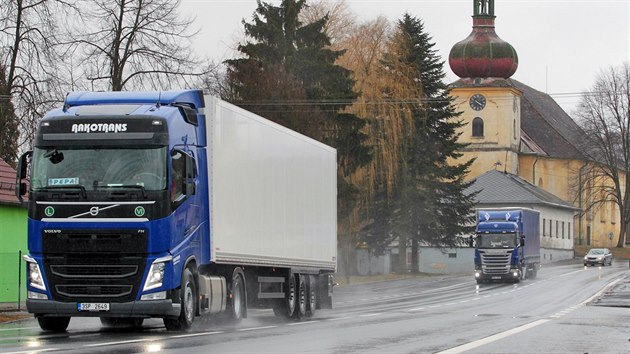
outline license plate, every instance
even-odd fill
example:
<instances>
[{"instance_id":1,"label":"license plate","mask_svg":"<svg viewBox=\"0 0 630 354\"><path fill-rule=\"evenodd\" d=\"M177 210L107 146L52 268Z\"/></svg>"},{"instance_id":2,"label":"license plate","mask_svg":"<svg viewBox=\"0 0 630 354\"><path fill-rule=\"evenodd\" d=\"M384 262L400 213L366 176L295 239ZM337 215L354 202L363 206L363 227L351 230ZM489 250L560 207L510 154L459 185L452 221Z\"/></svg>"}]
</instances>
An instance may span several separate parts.
<instances>
[{"instance_id":1,"label":"license plate","mask_svg":"<svg viewBox=\"0 0 630 354\"><path fill-rule=\"evenodd\" d=\"M493 276L492 279L495 280L499 280L502 278L499 276Z\"/></svg>"},{"instance_id":2,"label":"license plate","mask_svg":"<svg viewBox=\"0 0 630 354\"><path fill-rule=\"evenodd\" d=\"M103 311L109 311L110 307L110 303L78 303L77 307L79 311L98 311L96 312Z\"/></svg>"}]
</instances>

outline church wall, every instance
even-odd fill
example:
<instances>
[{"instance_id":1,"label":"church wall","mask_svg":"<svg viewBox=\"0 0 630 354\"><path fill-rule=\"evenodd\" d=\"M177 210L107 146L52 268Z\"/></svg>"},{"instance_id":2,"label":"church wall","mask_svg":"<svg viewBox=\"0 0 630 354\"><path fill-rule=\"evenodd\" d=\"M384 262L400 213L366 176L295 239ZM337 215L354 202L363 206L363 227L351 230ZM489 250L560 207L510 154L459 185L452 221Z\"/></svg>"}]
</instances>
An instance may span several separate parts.
<instances>
[{"instance_id":1,"label":"church wall","mask_svg":"<svg viewBox=\"0 0 630 354\"><path fill-rule=\"evenodd\" d=\"M579 182L580 167L584 166L582 160L573 160L543 157L532 155L521 154L519 158L519 176L530 182L535 181L535 185L555 195L578 208L585 208L594 196L590 195L591 191L584 187L582 189L582 205L578 196L580 191ZM576 214L572 223L574 245L581 244L596 247L616 247L620 230L619 219L619 211L617 205L611 201L590 210L586 210L581 217L581 233L580 229L580 213ZM609 235L612 231L614 237L611 243Z\"/></svg>"},{"instance_id":2,"label":"church wall","mask_svg":"<svg viewBox=\"0 0 630 354\"><path fill-rule=\"evenodd\" d=\"M494 168L516 174L518 169L518 146L520 139L520 93L514 89L478 86L452 89L451 94L455 99L456 110L463 112L460 118L467 124L461 128L460 142L470 144L463 152L464 156L463 161L472 158L478 158L471 167L469 178L474 178ZM482 94L486 100L485 107L480 110L475 110L470 107L470 98L476 94ZM473 136L473 126L472 121L477 117L483 119L483 136Z\"/></svg>"}]
</instances>

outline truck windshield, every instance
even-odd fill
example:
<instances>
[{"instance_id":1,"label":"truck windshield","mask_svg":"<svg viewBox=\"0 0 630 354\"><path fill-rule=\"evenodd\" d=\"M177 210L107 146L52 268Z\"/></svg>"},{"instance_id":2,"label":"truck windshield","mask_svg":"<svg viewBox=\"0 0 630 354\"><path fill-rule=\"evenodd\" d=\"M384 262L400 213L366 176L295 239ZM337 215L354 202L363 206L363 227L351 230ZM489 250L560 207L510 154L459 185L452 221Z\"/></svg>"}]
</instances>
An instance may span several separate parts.
<instances>
[{"instance_id":1,"label":"truck windshield","mask_svg":"<svg viewBox=\"0 0 630 354\"><path fill-rule=\"evenodd\" d=\"M135 149L98 148L90 149L50 149L34 148L32 186L34 190L49 188L83 188L87 190L94 190L121 187L137 187L146 190L166 190L167 170L167 147Z\"/></svg>"},{"instance_id":2,"label":"truck windshield","mask_svg":"<svg viewBox=\"0 0 630 354\"><path fill-rule=\"evenodd\" d=\"M515 234L480 234L477 238L477 242L476 244L478 248L513 248L517 246L517 239Z\"/></svg>"}]
</instances>

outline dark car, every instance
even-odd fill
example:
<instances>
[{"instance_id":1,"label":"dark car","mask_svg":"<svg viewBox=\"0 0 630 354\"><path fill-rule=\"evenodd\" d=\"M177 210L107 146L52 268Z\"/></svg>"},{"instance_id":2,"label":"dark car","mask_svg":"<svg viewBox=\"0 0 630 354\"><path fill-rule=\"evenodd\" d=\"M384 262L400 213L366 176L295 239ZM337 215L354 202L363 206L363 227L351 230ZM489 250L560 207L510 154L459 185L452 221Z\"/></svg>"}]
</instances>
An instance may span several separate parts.
<instances>
[{"instance_id":1,"label":"dark car","mask_svg":"<svg viewBox=\"0 0 630 354\"><path fill-rule=\"evenodd\" d=\"M608 265L612 265L612 254L610 250L606 248L594 248L589 250L589 252L585 255L584 260L584 266L599 264L603 266Z\"/></svg>"}]
</instances>

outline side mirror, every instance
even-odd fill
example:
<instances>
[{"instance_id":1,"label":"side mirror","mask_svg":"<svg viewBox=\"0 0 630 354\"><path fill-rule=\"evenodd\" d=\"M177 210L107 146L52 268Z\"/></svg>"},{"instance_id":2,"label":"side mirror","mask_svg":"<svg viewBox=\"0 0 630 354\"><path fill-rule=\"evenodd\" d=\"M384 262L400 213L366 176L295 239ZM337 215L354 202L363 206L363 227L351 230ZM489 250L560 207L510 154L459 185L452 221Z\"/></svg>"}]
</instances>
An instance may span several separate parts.
<instances>
[{"instance_id":1,"label":"side mirror","mask_svg":"<svg viewBox=\"0 0 630 354\"><path fill-rule=\"evenodd\" d=\"M27 179L28 175L29 167L33 151L29 151L23 154L22 154L18 162L18 168L17 168L15 193L20 202L23 202L23 196L26 195L27 189L27 184L22 180Z\"/></svg>"}]
</instances>

